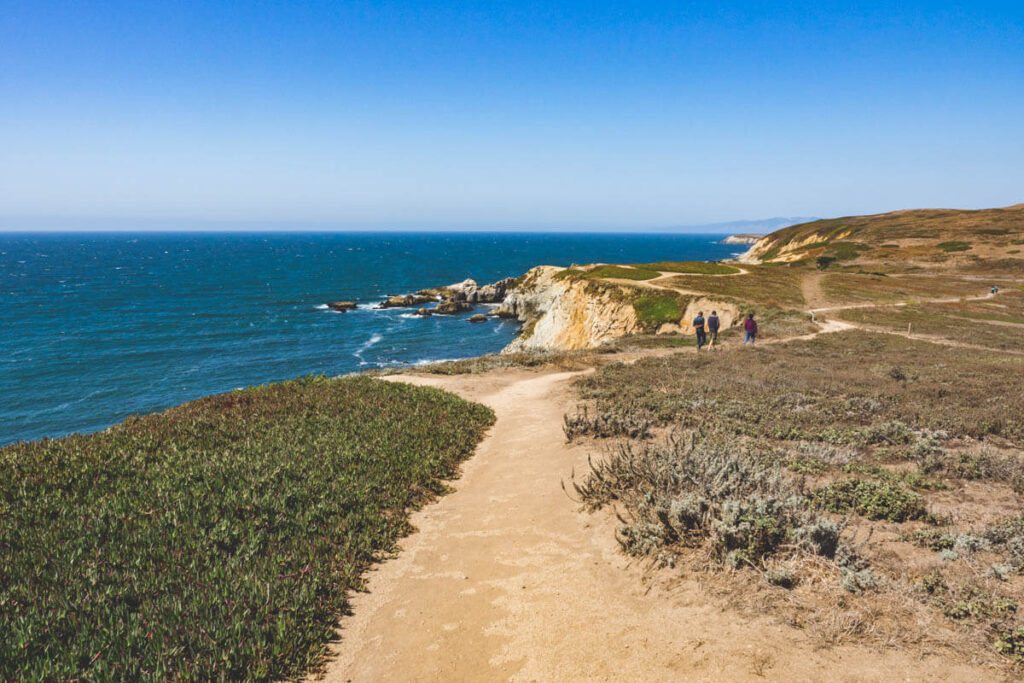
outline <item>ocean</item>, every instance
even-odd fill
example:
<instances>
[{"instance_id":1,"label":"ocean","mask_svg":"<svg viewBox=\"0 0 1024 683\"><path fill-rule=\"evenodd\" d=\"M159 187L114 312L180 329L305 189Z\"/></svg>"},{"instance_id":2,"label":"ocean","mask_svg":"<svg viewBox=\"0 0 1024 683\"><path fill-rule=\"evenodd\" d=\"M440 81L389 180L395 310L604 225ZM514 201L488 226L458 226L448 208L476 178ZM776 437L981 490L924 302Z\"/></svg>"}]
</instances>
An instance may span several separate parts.
<instances>
[{"instance_id":1,"label":"ocean","mask_svg":"<svg viewBox=\"0 0 1024 683\"><path fill-rule=\"evenodd\" d=\"M373 310L386 296L473 278L481 285L544 264L723 259L743 250L743 246L718 244L721 235L517 233L260 233L38 234L0 233L0 444L102 429L130 415L153 412L209 394L311 374L337 375L365 369L468 357L497 352L514 338L519 325L511 320L467 325L465 316L417 318L404 309ZM341 314L325 308L327 301L356 300L362 308Z\"/></svg>"}]
</instances>

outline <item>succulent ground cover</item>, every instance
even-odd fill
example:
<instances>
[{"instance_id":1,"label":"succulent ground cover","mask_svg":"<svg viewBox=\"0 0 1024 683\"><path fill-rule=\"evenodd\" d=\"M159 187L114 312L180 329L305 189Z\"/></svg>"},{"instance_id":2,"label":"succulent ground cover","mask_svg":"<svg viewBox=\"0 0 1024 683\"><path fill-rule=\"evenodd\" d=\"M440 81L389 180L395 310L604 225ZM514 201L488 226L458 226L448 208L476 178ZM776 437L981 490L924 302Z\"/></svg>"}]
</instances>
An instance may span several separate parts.
<instances>
[{"instance_id":1,"label":"succulent ground cover","mask_svg":"<svg viewBox=\"0 0 1024 683\"><path fill-rule=\"evenodd\" d=\"M1024 359L1016 355L950 348L894 336L851 331L753 349L650 357L631 364L611 363L576 382L581 406L565 419L566 438L593 444L591 471L575 477L572 490L588 508L613 507L622 519L617 538L625 552L663 566L702 573L707 586L740 607L773 614L830 644L859 640L885 645L940 647L1005 664L1024 663L1024 622L1017 613L1024 596L1024 528L1021 503L1024 492L1024 398L1018 390Z\"/></svg>"},{"instance_id":2,"label":"succulent ground cover","mask_svg":"<svg viewBox=\"0 0 1024 683\"><path fill-rule=\"evenodd\" d=\"M346 605L346 591L359 588L361 572L410 530L406 512L442 491L495 418L489 409L437 390L360 377L334 380L309 378L209 397L142 418L132 418L101 433L15 444L0 452L0 680L128 679L267 680L297 676L318 661Z\"/></svg>"}]
</instances>

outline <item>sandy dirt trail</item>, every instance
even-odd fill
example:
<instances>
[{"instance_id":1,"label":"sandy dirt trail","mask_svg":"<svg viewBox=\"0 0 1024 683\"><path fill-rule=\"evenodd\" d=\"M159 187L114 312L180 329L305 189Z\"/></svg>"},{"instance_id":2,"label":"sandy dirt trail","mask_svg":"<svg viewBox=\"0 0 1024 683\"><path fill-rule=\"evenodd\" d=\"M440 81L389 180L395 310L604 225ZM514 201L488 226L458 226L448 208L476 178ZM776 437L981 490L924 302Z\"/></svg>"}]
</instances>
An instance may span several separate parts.
<instances>
[{"instance_id":1,"label":"sandy dirt trail","mask_svg":"<svg viewBox=\"0 0 1024 683\"><path fill-rule=\"evenodd\" d=\"M588 447L565 444L560 418L574 403L569 385L574 373L507 371L473 376L439 377L404 376L392 379L443 388L493 407L498 420L465 468L452 493L412 516L418 531L402 541L400 552L368 573L368 592L353 596L353 615L345 618L325 675L327 681L533 681L760 680L821 681L965 680L995 679L993 671L959 664L938 656L919 659L898 651L848 647L818 650L804 633L764 618L750 619L722 607L693 580L666 572L646 583L639 567L631 566L614 541L612 513L587 514L563 492L560 482L585 471Z\"/></svg>"}]
</instances>

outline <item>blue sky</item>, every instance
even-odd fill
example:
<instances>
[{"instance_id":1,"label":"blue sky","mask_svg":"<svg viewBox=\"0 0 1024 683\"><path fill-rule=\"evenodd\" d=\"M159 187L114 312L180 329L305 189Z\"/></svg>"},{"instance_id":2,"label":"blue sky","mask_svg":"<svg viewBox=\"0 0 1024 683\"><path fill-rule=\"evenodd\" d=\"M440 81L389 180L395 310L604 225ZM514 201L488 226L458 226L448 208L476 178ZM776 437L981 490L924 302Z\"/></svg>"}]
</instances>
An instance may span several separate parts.
<instances>
[{"instance_id":1,"label":"blue sky","mask_svg":"<svg viewBox=\"0 0 1024 683\"><path fill-rule=\"evenodd\" d=\"M986 207L1024 202L1024 3L946 2L455 3L411 2L62 2L4 0L0 17L0 228L336 227L341 228L646 228L792 215L832 216L925 206Z\"/></svg>"}]
</instances>

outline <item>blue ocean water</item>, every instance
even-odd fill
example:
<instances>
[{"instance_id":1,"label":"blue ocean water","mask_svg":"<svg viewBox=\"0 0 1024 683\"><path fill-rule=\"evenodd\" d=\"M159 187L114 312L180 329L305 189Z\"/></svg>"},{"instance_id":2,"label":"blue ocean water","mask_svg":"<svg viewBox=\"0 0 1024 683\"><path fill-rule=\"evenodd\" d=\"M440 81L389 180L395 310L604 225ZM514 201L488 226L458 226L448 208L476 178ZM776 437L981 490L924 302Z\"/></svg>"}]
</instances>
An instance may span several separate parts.
<instances>
[{"instance_id":1,"label":"blue ocean water","mask_svg":"<svg viewBox=\"0 0 1024 683\"><path fill-rule=\"evenodd\" d=\"M498 351L516 336L517 323L497 320L475 325L464 323L467 316L418 318L399 308L381 311L370 308L386 296L459 281L470 276L481 284L521 273L538 264L724 259L737 251L737 246L717 244L720 235L612 234L380 233L28 234L0 233L0 444L101 429L130 415L151 412L206 395L311 373L340 374L368 368L474 356ZM343 314L324 309L325 302L354 299L366 308Z\"/></svg>"}]
</instances>

